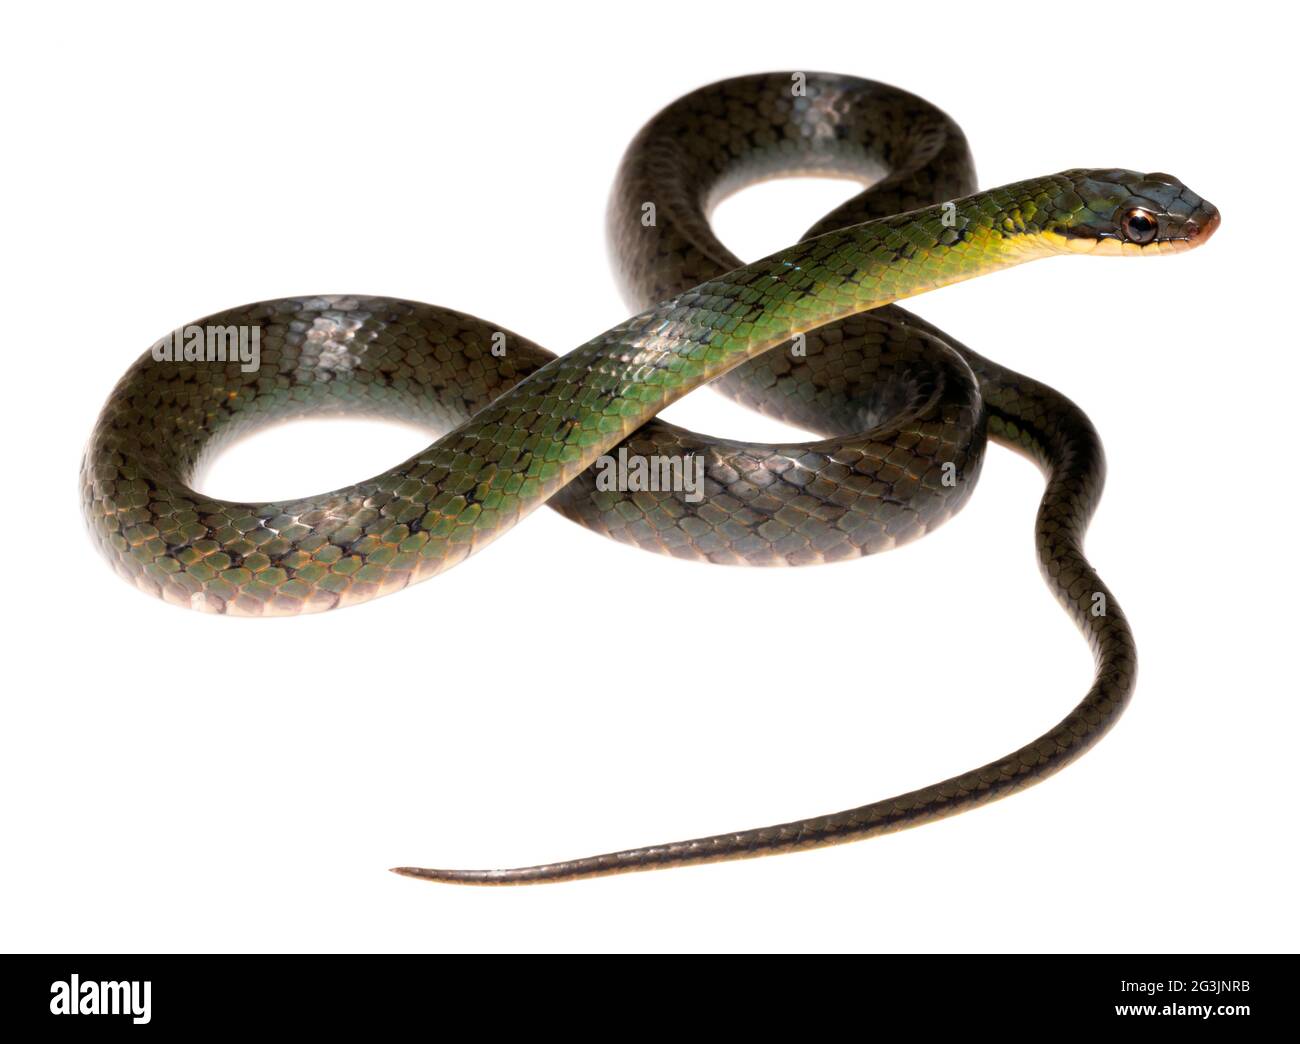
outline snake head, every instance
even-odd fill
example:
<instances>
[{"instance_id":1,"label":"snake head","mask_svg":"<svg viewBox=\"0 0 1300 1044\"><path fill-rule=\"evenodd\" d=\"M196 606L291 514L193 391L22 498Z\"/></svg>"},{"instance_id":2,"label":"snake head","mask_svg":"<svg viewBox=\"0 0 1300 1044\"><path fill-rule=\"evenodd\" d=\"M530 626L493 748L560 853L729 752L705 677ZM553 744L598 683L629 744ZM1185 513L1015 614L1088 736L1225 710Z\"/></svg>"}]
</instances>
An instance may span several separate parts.
<instances>
[{"instance_id":1,"label":"snake head","mask_svg":"<svg viewBox=\"0 0 1300 1044\"><path fill-rule=\"evenodd\" d=\"M1208 240L1220 223L1219 210L1172 176L1164 173L1143 173L1120 169L1087 169L1067 171L1060 176L1067 184L1059 198L1052 201L1051 216L1042 229L1057 248L1074 253L1133 256L1150 253L1178 253L1195 247Z\"/></svg>"}]
</instances>

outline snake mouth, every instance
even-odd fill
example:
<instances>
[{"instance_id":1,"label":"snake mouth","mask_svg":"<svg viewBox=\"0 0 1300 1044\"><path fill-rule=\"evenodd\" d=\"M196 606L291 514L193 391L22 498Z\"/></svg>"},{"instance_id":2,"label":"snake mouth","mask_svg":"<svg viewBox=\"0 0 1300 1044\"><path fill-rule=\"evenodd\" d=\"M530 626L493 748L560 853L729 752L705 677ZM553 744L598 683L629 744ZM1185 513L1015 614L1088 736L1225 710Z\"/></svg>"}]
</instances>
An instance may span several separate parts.
<instances>
[{"instance_id":1,"label":"snake mouth","mask_svg":"<svg viewBox=\"0 0 1300 1044\"><path fill-rule=\"evenodd\" d=\"M1062 253L1129 257L1177 254L1200 246L1211 238L1220 225L1221 217L1217 207L1194 196L1193 201L1180 215L1165 213L1159 217L1160 234L1147 243L1135 242L1116 227L1097 230L1084 225L1064 232L1043 232L1043 237L1050 248Z\"/></svg>"},{"instance_id":2,"label":"snake mouth","mask_svg":"<svg viewBox=\"0 0 1300 1044\"><path fill-rule=\"evenodd\" d=\"M1055 236L1053 243L1059 249L1069 253L1079 253L1097 256L1134 256L1179 254L1200 246L1210 239L1218 228L1221 220L1220 213L1212 204L1202 202L1174 233L1144 244L1135 243L1115 234L1106 234L1099 238Z\"/></svg>"}]
</instances>

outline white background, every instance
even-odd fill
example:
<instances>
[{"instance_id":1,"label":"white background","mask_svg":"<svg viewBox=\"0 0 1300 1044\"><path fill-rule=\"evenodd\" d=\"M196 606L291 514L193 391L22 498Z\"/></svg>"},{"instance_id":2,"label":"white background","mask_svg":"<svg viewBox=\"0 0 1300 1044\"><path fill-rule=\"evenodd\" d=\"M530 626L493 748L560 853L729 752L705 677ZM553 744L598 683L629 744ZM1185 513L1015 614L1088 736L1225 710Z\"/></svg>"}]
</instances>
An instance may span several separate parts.
<instances>
[{"instance_id":1,"label":"white background","mask_svg":"<svg viewBox=\"0 0 1300 1044\"><path fill-rule=\"evenodd\" d=\"M1296 948L1295 194L1293 14L1250 17L1242 6L1081 8L746 2L742 5L220 5L44 5L6 14L4 165L4 691L0 743L0 943L6 950L1271 950ZM901 834L813 853L531 889L465 890L398 879L388 865L510 866L771 823L866 803L985 763L1044 731L1075 705L1092 677L1089 651L1038 578L1031 532L1041 478L1025 460L991 447L982 486L961 516L924 541L873 559L799 571L724 569L660 558L601 539L544 510L452 574L384 600L318 617L253 622L188 613L147 598L116 579L85 538L77 496L78 458L102 401L125 368L162 332L235 303L305 292L379 293L435 302L481 315L562 352L625 318L603 248L604 200L623 147L659 107L715 78L770 69L827 69L877 78L915 91L950 112L969 134L985 187L1079 165L1171 171L1221 207L1225 223L1206 249L1168 260L1057 259L935 293L914 308L979 351L1057 386L1086 408L1104 437L1112 470L1089 553L1131 616L1142 658L1131 711L1092 753L1043 785L979 811ZM421 447L428 434L376 422L293 423L232 448L203 480L208 493L255 499L311 493L371 475ZM782 247L852 188L844 183L788 181L749 190L718 211L720 233L745 258ZM777 437L782 430L703 390L669 415L720 436Z\"/></svg>"}]
</instances>

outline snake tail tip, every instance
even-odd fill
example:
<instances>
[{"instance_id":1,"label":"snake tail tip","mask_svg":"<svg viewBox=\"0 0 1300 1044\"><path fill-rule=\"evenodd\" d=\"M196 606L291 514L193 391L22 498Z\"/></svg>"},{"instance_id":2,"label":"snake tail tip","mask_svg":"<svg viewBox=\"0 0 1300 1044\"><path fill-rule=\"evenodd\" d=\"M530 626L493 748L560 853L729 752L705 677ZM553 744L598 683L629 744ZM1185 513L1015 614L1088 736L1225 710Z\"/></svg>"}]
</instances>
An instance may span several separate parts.
<instances>
[{"instance_id":1,"label":"snake tail tip","mask_svg":"<svg viewBox=\"0 0 1300 1044\"><path fill-rule=\"evenodd\" d=\"M444 884L490 886L530 884L536 881L552 879L545 876L539 876L525 872L506 870L455 870L417 867L392 867L389 872L405 877Z\"/></svg>"},{"instance_id":2,"label":"snake tail tip","mask_svg":"<svg viewBox=\"0 0 1300 1044\"><path fill-rule=\"evenodd\" d=\"M454 883L458 880L454 871L449 871L418 867L403 866L389 868L390 872L403 877L439 882Z\"/></svg>"}]
</instances>

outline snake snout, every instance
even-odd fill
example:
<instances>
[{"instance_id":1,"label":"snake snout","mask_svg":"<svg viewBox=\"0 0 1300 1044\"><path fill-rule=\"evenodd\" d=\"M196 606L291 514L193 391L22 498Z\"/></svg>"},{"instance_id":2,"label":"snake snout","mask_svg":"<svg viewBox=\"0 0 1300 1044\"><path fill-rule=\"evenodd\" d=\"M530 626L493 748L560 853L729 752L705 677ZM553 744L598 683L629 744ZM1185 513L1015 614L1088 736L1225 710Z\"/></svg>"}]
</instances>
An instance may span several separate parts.
<instances>
[{"instance_id":1,"label":"snake snout","mask_svg":"<svg viewBox=\"0 0 1300 1044\"><path fill-rule=\"evenodd\" d=\"M1220 223L1220 214L1217 208L1203 200L1201 205L1196 209L1186 222L1184 229L1190 245L1197 246L1207 241L1217 229Z\"/></svg>"}]
</instances>

